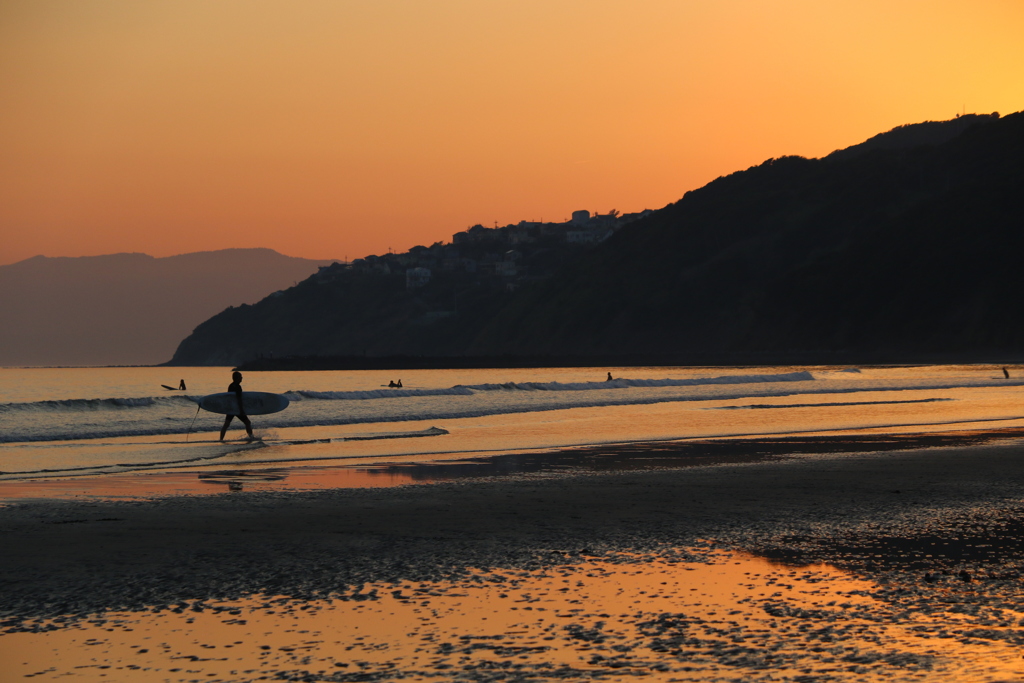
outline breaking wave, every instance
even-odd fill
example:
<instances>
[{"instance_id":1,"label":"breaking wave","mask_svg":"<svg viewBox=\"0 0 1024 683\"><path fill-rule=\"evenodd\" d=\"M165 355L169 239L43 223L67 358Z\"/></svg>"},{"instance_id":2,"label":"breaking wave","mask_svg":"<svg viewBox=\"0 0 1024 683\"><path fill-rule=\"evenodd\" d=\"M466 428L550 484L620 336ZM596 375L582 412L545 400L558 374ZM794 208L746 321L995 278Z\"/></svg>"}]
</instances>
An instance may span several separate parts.
<instances>
[{"instance_id":1,"label":"breaking wave","mask_svg":"<svg viewBox=\"0 0 1024 683\"><path fill-rule=\"evenodd\" d=\"M415 397L424 396L448 396L452 395L463 396L471 395L474 393L470 388L458 386L447 389L388 389L357 391L323 391L295 390L289 391L284 394L290 401L313 400L360 400Z\"/></svg>"},{"instance_id":2,"label":"breaking wave","mask_svg":"<svg viewBox=\"0 0 1024 683\"><path fill-rule=\"evenodd\" d=\"M573 383L549 382L530 382L470 385L464 388L480 391L513 390L528 391L582 391L637 387L677 387L711 385L723 385L810 381L815 379L812 373L805 371L770 375L732 375L708 378L684 379L615 379L606 381Z\"/></svg>"},{"instance_id":3,"label":"breaking wave","mask_svg":"<svg viewBox=\"0 0 1024 683\"><path fill-rule=\"evenodd\" d=\"M891 393L883 400L867 395L864 401L843 401L838 395L992 387L1024 387L1024 378L927 376L867 377L852 373L798 371L775 374L739 374L681 379L660 378L616 379L609 381L480 383L431 388L369 388L357 391L294 390L283 393L295 404L287 411L258 418L260 428L284 428L473 418L504 414L556 411L565 409L681 402L719 402L715 407L744 408L769 407L762 399L787 396L833 394L821 407L841 405L928 402L944 397L930 396L926 398ZM198 395L179 394L148 397L56 400L0 404L0 444L166 435L218 430L223 416L197 411ZM743 400L748 406L721 406L722 402Z\"/></svg>"},{"instance_id":4,"label":"breaking wave","mask_svg":"<svg viewBox=\"0 0 1024 683\"><path fill-rule=\"evenodd\" d=\"M448 388L426 389L399 389L385 388L376 390L342 391L291 390L283 394L291 401L369 400L442 396L471 396L478 392L509 391L542 392L607 390L637 387L649 388L712 385L729 385L812 381L816 378L809 372L794 372L771 375L737 375L691 379L616 379L609 381L570 383L552 382L515 382L491 384L459 385ZM152 397L75 399L0 404L0 414L19 411L34 412L100 411L182 405L195 406L201 397L180 395Z\"/></svg>"},{"instance_id":5,"label":"breaking wave","mask_svg":"<svg viewBox=\"0 0 1024 683\"><path fill-rule=\"evenodd\" d=\"M120 410L135 408L144 408L161 405L196 405L200 399L187 396L169 397L106 398L54 400L14 403L0 403L0 413L51 411L59 412Z\"/></svg>"},{"instance_id":6,"label":"breaking wave","mask_svg":"<svg viewBox=\"0 0 1024 683\"><path fill-rule=\"evenodd\" d=\"M662 387L678 387L712 385L727 385L811 381L816 378L809 372L793 372L773 375L733 375L708 378L686 379L615 379L608 381L569 383L555 382L519 382L460 385L445 389L388 389L357 391L321 391L293 390L284 394L291 400L359 400L432 396L470 396L477 392L506 391L580 391L625 389L633 387L653 388Z\"/></svg>"}]
</instances>

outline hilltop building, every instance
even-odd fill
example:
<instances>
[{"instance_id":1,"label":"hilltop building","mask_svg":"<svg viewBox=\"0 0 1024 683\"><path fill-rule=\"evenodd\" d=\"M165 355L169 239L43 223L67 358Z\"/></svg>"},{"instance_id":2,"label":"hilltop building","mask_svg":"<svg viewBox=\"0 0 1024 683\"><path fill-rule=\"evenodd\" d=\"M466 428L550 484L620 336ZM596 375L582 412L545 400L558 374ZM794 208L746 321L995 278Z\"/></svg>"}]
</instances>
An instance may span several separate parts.
<instances>
[{"instance_id":1,"label":"hilltop building","mask_svg":"<svg viewBox=\"0 0 1024 683\"><path fill-rule=\"evenodd\" d=\"M490 287L509 292L528 282L545 279L568 261L611 236L619 229L653 212L647 210L630 214L620 214L614 210L604 214L593 214L586 209L571 213L571 219L564 222L521 221L515 224L490 228L477 224L453 235L450 243L436 242L429 246L419 245L410 248L407 253L372 255L323 270L318 279L327 282L341 269L387 276L404 275L406 290L411 291L431 287L433 282L456 283L465 288Z\"/></svg>"}]
</instances>

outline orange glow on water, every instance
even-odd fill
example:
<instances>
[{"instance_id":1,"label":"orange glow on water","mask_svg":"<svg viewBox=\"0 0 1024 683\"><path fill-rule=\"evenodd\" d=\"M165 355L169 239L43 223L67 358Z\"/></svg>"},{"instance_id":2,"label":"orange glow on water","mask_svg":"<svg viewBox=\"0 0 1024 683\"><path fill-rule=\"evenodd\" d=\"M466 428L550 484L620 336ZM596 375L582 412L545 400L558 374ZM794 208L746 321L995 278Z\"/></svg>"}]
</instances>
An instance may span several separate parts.
<instances>
[{"instance_id":1,"label":"orange glow on water","mask_svg":"<svg viewBox=\"0 0 1024 683\"><path fill-rule=\"evenodd\" d=\"M633 211L661 206L716 177L782 154L818 156L903 123L950 118L959 110L1008 113L1023 108L1024 5L1008 0L840 4L795 0L783 3L748 0L680 2L399 2L167 2L41 3L15 0L0 7L0 264L42 253L53 256L138 251L161 255L237 246L264 246L305 257L352 257L441 240L473 223L565 219L573 209Z\"/></svg>"}]
</instances>

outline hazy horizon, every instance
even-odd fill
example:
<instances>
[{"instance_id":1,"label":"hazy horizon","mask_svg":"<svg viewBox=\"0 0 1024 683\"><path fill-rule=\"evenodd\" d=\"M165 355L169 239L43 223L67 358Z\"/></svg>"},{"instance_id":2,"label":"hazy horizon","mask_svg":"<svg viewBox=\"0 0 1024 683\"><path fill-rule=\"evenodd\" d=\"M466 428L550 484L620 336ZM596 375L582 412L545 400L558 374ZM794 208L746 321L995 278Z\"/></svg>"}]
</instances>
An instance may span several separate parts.
<instances>
[{"instance_id":1,"label":"hazy horizon","mask_svg":"<svg viewBox=\"0 0 1024 683\"><path fill-rule=\"evenodd\" d=\"M222 249L212 249L192 251L162 255L155 255L139 251L122 251L93 254L84 254L72 256L61 255L35 254L11 263L0 263L0 267L16 265L36 258L53 259L77 259L100 258L112 256L143 256L157 260L186 256L234 251L263 250L272 251L281 256L288 258L317 261L342 261L342 259L329 257L319 258L310 258L290 255L269 247L257 246L249 247L230 247Z\"/></svg>"},{"instance_id":2,"label":"hazy horizon","mask_svg":"<svg viewBox=\"0 0 1024 683\"><path fill-rule=\"evenodd\" d=\"M313 274L324 261L289 257L264 249L237 249L193 253L158 258L136 252L82 257L48 257L0 266L0 291L9 295L0 298L0 366L67 366L152 365L169 361L180 340L206 319L228 307L254 302Z\"/></svg>"}]
</instances>

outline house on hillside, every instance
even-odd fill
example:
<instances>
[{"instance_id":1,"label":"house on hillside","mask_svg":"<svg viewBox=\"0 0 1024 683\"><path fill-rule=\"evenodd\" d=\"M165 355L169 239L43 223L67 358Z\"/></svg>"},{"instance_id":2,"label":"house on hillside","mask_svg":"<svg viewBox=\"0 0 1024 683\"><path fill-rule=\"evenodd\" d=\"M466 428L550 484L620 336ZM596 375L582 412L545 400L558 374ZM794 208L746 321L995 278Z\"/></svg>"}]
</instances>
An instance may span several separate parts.
<instances>
[{"instance_id":1,"label":"house on hillside","mask_svg":"<svg viewBox=\"0 0 1024 683\"><path fill-rule=\"evenodd\" d=\"M408 290L420 288L424 286L430 281L431 273L430 269L419 267L411 268L406 271L406 286Z\"/></svg>"},{"instance_id":2,"label":"house on hillside","mask_svg":"<svg viewBox=\"0 0 1024 683\"><path fill-rule=\"evenodd\" d=\"M509 250L503 255L502 259L494 263L495 274L507 278L514 278L517 274L519 270L519 264L522 254L515 250Z\"/></svg>"},{"instance_id":3,"label":"house on hillside","mask_svg":"<svg viewBox=\"0 0 1024 683\"><path fill-rule=\"evenodd\" d=\"M506 242L512 245L532 243L536 241L539 224L524 221L519 224L514 226L509 226L504 229Z\"/></svg>"},{"instance_id":4,"label":"house on hillside","mask_svg":"<svg viewBox=\"0 0 1024 683\"><path fill-rule=\"evenodd\" d=\"M540 236L543 238L551 239L559 241L564 241L564 237L567 230L571 225L571 223L548 223L540 225Z\"/></svg>"},{"instance_id":5,"label":"house on hillside","mask_svg":"<svg viewBox=\"0 0 1024 683\"><path fill-rule=\"evenodd\" d=\"M478 243L492 241L496 238L495 231L478 224L473 226L466 232L470 242Z\"/></svg>"},{"instance_id":6,"label":"house on hillside","mask_svg":"<svg viewBox=\"0 0 1024 683\"><path fill-rule=\"evenodd\" d=\"M643 211L639 212L620 215L618 219L619 227L623 226L652 214L654 210L644 209Z\"/></svg>"},{"instance_id":7,"label":"house on hillside","mask_svg":"<svg viewBox=\"0 0 1024 683\"><path fill-rule=\"evenodd\" d=\"M391 270L387 262L380 256L374 255L370 255L362 259L362 268L365 270L375 271L384 274L390 274ZM353 266L360 261L360 259L353 262Z\"/></svg>"},{"instance_id":8,"label":"house on hillside","mask_svg":"<svg viewBox=\"0 0 1024 683\"><path fill-rule=\"evenodd\" d=\"M495 274L499 276L510 278L516 276L517 272L517 265L516 261L498 261L494 263Z\"/></svg>"},{"instance_id":9,"label":"house on hillside","mask_svg":"<svg viewBox=\"0 0 1024 683\"><path fill-rule=\"evenodd\" d=\"M567 243L587 245L588 244L596 244L602 241L612 234L612 230L592 229L579 229L575 230L568 230L565 234L565 240Z\"/></svg>"}]
</instances>

